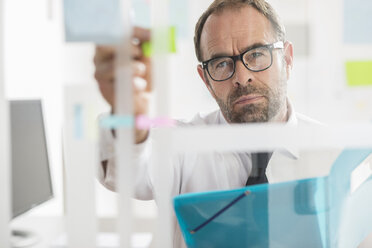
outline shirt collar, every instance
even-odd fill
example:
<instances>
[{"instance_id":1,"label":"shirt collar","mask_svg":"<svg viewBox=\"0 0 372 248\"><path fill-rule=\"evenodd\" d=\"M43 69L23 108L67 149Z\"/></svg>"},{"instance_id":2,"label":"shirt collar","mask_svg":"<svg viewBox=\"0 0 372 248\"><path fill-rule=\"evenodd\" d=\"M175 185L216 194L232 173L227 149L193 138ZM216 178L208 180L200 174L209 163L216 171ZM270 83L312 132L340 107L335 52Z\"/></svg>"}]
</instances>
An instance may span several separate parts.
<instances>
[{"instance_id":1,"label":"shirt collar","mask_svg":"<svg viewBox=\"0 0 372 248\"><path fill-rule=\"evenodd\" d=\"M288 98L287 99L287 104L288 116L288 120L286 124L284 125L291 127L297 127L298 123L298 120L294 110L293 106ZM290 158L295 159L295 160L299 158L299 151L295 147L291 147L287 146L287 147L279 151L280 153Z\"/></svg>"},{"instance_id":2,"label":"shirt collar","mask_svg":"<svg viewBox=\"0 0 372 248\"><path fill-rule=\"evenodd\" d=\"M296 127L298 124L298 120L294 110L293 106L288 98L287 99L287 103L288 119L285 125L288 126L292 127ZM296 160L297 159L299 158L299 150L294 147L287 147L283 149L276 151L278 152L285 156ZM220 109L218 116L218 124L226 125L229 124L224 117Z\"/></svg>"}]
</instances>

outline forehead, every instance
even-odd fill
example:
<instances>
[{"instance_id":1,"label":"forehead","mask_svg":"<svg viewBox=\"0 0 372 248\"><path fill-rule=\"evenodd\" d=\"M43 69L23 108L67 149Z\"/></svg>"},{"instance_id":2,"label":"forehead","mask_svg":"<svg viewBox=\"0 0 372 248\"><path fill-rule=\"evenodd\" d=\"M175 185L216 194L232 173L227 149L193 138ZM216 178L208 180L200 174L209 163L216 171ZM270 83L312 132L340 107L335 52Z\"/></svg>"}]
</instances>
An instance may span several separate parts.
<instances>
[{"instance_id":1,"label":"forehead","mask_svg":"<svg viewBox=\"0 0 372 248\"><path fill-rule=\"evenodd\" d=\"M238 52L242 52L249 46L256 43L269 43L274 42L273 28L269 20L254 8L249 6L247 6L237 9L233 9L229 8L224 10L220 13L214 13L208 17L203 29L200 40L200 45L201 47L203 60L210 59L213 55L218 54L232 55Z\"/></svg>"}]
</instances>

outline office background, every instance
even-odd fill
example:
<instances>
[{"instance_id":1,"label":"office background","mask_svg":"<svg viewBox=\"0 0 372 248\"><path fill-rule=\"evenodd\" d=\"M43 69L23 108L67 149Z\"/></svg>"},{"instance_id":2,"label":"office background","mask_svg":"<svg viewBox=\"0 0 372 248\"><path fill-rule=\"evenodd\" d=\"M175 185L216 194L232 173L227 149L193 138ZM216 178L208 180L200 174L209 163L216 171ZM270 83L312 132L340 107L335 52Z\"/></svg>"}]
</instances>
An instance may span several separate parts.
<instances>
[{"instance_id":1,"label":"office background","mask_svg":"<svg viewBox=\"0 0 372 248\"><path fill-rule=\"evenodd\" d=\"M92 61L95 45L86 43L65 43L64 36L62 1L52 0L6 0L5 5L5 70L6 96L10 99L22 99L39 98L43 99L50 157L55 193L54 199L28 214L36 216L46 216L62 215L64 210L62 153L63 93L66 85L78 85L83 84L88 88L94 88L96 83L93 77L94 69ZM369 36L354 40L346 37L368 32L368 25L362 21L355 23L353 35L347 27L351 21L347 17L355 12L350 13L344 8L351 0L338 1L334 0L325 1L317 0L270 0L285 23L288 33L288 39L294 43L295 55L293 74L289 84L289 95L293 102L297 111L327 123L338 122L363 121L372 119L372 87L367 85L363 86L352 85L347 81L345 67L346 61L365 61L372 60L372 44ZM181 4L187 7L181 21L187 23L177 41L177 53L171 56L170 74L171 80L171 117L189 119L197 112L206 112L217 107L196 72L196 60L192 41L194 25L202 12L210 4L212 0L188 0ZM116 216L116 195L102 188L97 182L97 211L99 216L112 217ZM141 217L156 217L156 211L153 203L134 201L136 214ZM97 112L108 111L108 107L101 99L97 98ZM359 1L361 10L369 7L372 11L372 6ZM143 1L138 6L147 2Z\"/></svg>"}]
</instances>

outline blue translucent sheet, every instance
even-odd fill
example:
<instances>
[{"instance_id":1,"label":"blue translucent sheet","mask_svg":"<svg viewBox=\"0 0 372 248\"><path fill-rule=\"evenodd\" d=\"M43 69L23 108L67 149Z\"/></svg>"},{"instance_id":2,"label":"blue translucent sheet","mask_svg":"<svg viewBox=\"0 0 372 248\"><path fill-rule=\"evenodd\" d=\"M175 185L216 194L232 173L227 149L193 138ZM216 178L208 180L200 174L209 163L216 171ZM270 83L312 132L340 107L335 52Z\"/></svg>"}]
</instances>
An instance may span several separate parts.
<instances>
[{"instance_id":1,"label":"blue translucent sheet","mask_svg":"<svg viewBox=\"0 0 372 248\"><path fill-rule=\"evenodd\" d=\"M121 17L120 4L119 0L64 0L65 40L71 42L93 42L101 44L115 44L119 42L123 35L123 29Z\"/></svg>"},{"instance_id":2,"label":"blue translucent sheet","mask_svg":"<svg viewBox=\"0 0 372 248\"><path fill-rule=\"evenodd\" d=\"M175 211L186 243L189 247L281 247L285 248L296 247L345 247L349 248L356 247L372 230L372 197L372 180L370 176L352 195L350 189L350 173L372 153L370 150L347 150L341 153L333 165L329 176L282 183L257 185L235 190L187 194L175 197L174 202Z\"/></svg>"},{"instance_id":3,"label":"blue translucent sheet","mask_svg":"<svg viewBox=\"0 0 372 248\"><path fill-rule=\"evenodd\" d=\"M372 30L372 18L371 14L372 8L372 2L367 0L343 0L343 29L344 43L355 44L372 44L372 32L367 32L366 30Z\"/></svg>"}]
</instances>

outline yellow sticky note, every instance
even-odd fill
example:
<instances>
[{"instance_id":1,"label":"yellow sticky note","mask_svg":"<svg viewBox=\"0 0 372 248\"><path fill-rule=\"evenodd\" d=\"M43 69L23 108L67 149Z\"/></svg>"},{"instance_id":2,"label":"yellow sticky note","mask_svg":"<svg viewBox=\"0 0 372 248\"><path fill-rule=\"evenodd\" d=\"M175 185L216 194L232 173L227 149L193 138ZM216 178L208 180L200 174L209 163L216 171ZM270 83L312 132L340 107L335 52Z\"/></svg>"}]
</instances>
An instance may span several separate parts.
<instances>
[{"instance_id":1,"label":"yellow sticky note","mask_svg":"<svg viewBox=\"0 0 372 248\"><path fill-rule=\"evenodd\" d=\"M350 86L372 86L372 61L349 61L347 62L346 63L346 70L347 84Z\"/></svg>"}]
</instances>

